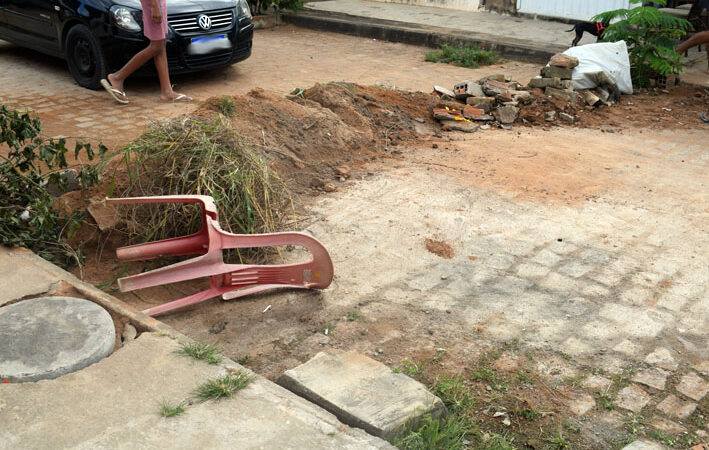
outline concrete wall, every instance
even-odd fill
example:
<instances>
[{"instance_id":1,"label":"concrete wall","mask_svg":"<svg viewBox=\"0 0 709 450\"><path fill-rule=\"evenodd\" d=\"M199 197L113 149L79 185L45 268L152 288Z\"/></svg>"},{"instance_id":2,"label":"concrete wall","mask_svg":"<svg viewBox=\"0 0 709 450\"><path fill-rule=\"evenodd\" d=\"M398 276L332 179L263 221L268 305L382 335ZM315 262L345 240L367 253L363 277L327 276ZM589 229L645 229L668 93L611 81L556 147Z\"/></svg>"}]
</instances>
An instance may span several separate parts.
<instances>
[{"instance_id":1,"label":"concrete wall","mask_svg":"<svg viewBox=\"0 0 709 450\"><path fill-rule=\"evenodd\" d=\"M500 13L504 13L515 14L517 11L517 0L482 0L482 6L487 10L496 12Z\"/></svg>"},{"instance_id":2,"label":"concrete wall","mask_svg":"<svg viewBox=\"0 0 709 450\"><path fill-rule=\"evenodd\" d=\"M517 10L521 13L584 21L588 21L597 14L606 11L630 7L630 0L596 0L592 1L584 0L517 0Z\"/></svg>"},{"instance_id":3,"label":"concrete wall","mask_svg":"<svg viewBox=\"0 0 709 450\"><path fill-rule=\"evenodd\" d=\"M480 4L480 0L373 0L389 3L394 3L421 6L437 7L451 9L473 11L478 10Z\"/></svg>"}]
</instances>

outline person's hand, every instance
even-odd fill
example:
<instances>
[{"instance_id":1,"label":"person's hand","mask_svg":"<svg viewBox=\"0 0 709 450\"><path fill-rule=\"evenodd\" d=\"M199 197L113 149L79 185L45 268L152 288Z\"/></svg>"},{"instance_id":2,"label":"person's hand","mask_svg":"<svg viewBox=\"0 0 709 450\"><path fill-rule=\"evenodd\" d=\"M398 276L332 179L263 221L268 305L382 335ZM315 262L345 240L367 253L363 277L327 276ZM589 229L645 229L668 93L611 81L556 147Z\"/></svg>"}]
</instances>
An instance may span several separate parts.
<instances>
[{"instance_id":1,"label":"person's hand","mask_svg":"<svg viewBox=\"0 0 709 450\"><path fill-rule=\"evenodd\" d=\"M151 16L152 20L155 24L160 24L162 21L162 12L159 3L156 1L152 1L152 9L151 7L152 12Z\"/></svg>"}]
</instances>

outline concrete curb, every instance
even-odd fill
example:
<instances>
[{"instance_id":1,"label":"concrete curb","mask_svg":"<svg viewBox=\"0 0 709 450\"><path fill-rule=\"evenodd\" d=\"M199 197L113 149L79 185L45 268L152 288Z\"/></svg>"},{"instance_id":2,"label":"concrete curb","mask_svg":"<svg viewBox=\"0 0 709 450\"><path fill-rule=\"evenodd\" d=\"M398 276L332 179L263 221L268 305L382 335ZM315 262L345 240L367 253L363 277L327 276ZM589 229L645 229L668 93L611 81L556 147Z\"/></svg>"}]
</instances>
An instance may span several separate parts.
<instances>
[{"instance_id":1,"label":"concrete curb","mask_svg":"<svg viewBox=\"0 0 709 450\"><path fill-rule=\"evenodd\" d=\"M439 27L431 27L408 23L355 16L341 13L307 10L302 10L296 13L283 13L282 18L285 23L311 29L340 33L357 36L435 48L445 43L455 45L475 44L498 51L503 57L518 60L546 64L552 55L566 50L565 46L536 46L524 41L481 33L470 32Z\"/></svg>"}]
</instances>

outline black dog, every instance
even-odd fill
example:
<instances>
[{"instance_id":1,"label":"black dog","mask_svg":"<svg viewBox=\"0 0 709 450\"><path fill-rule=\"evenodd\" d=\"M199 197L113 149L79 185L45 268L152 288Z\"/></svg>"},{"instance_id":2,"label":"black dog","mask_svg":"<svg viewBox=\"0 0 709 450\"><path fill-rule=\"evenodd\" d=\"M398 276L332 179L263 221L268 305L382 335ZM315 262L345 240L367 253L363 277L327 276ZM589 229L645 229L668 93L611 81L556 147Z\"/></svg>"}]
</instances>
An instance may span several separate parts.
<instances>
[{"instance_id":1,"label":"black dog","mask_svg":"<svg viewBox=\"0 0 709 450\"><path fill-rule=\"evenodd\" d=\"M581 39L584 32L587 32L597 37L597 42L600 40L608 25L600 22L581 22L577 24L571 29L566 32L574 31L576 34L576 36L572 43L572 47L576 46Z\"/></svg>"}]
</instances>

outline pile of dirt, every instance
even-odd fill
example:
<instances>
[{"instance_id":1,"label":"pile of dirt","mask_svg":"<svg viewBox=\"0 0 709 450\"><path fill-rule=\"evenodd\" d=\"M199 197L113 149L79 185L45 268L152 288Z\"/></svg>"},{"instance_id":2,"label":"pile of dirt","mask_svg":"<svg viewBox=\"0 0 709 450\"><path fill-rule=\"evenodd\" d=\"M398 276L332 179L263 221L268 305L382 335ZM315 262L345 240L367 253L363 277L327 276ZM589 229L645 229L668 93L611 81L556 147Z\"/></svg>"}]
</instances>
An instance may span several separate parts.
<instances>
[{"instance_id":1,"label":"pile of dirt","mask_svg":"<svg viewBox=\"0 0 709 450\"><path fill-rule=\"evenodd\" d=\"M358 175L359 168L366 162L398 153L397 147L416 138L420 132L431 130L432 121L427 118L429 109L438 99L433 95L374 87L367 87L349 83L317 84L309 89L298 89L288 96L256 88L246 95L223 98L214 97L203 103L194 115L208 117L221 110L224 102L232 102L234 112L230 117L232 128L273 157L272 166L296 193L305 193L336 190L336 185L331 182Z\"/></svg>"}]
</instances>

